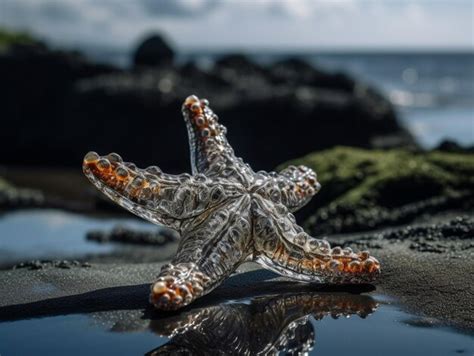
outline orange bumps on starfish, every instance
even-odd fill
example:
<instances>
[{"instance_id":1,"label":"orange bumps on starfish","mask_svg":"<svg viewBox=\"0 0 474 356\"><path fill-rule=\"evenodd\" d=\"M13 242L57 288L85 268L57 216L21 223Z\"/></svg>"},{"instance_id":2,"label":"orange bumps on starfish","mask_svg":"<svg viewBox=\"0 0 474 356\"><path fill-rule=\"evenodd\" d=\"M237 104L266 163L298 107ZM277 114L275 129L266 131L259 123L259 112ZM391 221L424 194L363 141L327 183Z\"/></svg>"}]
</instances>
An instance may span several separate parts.
<instances>
[{"instance_id":1,"label":"orange bumps on starfish","mask_svg":"<svg viewBox=\"0 0 474 356\"><path fill-rule=\"evenodd\" d=\"M370 277L375 277L380 271L380 264L377 259L369 255L369 251L364 251L357 253L352 252L352 249L348 248L334 247L331 251L331 260L327 262L327 268L356 276L357 275Z\"/></svg>"},{"instance_id":2,"label":"orange bumps on starfish","mask_svg":"<svg viewBox=\"0 0 474 356\"><path fill-rule=\"evenodd\" d=\"M191 111L194 115L198 115L202 114L203 108L208 101L204 99L205 100L199 100L198 96L192 95L188 97L187 97L184 103L184 106Z\"/></svg>"},{"instance_id":3,"label":"orange bumps on starfish","mask_svg":"<svg viewBox=\"0 0 474 356\"><path fill-rule=\"evenodd\" d=\"M174 283L174 279L170 276L170 280L162 280L158 281L153 285L150 297L150 301L153 305L157 305L164 309L172 310L177 309L188 303L193 299L190 287L184 284L180 284L178 285Z\"/></svg>"},{"instance_id":4,"label":"orange bumps on starfish","mask_svg":"<svg viewBox=\"0 0 474 356\"><path fill-rule=\"evenodd\" d=\"M197 132L197 136L201 141L206 142L208 138L217 136L219 132L219 127L217 123L217 117L208 106L209 106L209 101L206 99L200 99L194 95L188 97L185 101L183 105L183 110L187 118Z\"/></svg>"},{"instance_id":5,"label":"orange bumps on starfish","mask_svg":"<svg viewBox=\"0 0 474 356\"><path fill-rule=\"evenodd\" d=\"M151 286L150 302L157 307L164 310L176 310L192 302L195 297L201 295L204 289L198 284L189 282L174 276L168 276L161 277Z\"/></svg>"},{"instance_id":6,"label":"orange bumps on starfish","mask_svg":"<svg viewBox=\"0 0 474 356\"><path fill-rule=\"evenodd\" d=\"M128 197L140 199L148 197L155 193L159 192L160 185L158 180L159 168L148 170L137 169L135 165L124 162L120 156L116 153L111 153L105 156L100 156L95 152L88 152L84 158L83 163L83 169L85 173L90 179L94 179L106 186Z\"/></svg>"}]
</instances>

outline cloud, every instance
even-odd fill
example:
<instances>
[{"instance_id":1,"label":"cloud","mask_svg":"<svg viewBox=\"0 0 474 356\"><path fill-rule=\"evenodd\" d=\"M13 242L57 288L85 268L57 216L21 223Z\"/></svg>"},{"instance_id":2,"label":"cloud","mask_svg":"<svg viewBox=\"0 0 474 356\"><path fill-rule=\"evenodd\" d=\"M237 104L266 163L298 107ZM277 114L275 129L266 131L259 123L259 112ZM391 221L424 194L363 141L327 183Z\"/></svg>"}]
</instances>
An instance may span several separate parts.
<instances>
[{"instance_id":1,"label":"cloud","mask_svg":"<svg viewBox=\"0 0 474 356\"><path fill-rule=\"evenodd\" d=\"M142 6L146 13L155 17L190 17L204 15L220 5L217 0L163 0L159 1L153 0L138 0L138 6Z\"/></svg>"},{"instance_id":2,"label":"cloud","mask_svg":"<svg viewBox=\"0 0 474 356\"><path fill-rule=\"evenodd\" d=\"M182 48L214 47L281 48L394 48L401 47L424 48L442 47L449 48L464 47L473 48L473 4L471 0L401 0L397 1L383 0L233 0L136 0L132 1L102 0L0 0L0 25L29 30L55 43L75 45L105 45L125 48L130 46L145 33L162 30Z\"/></svg>"}]
</instances>

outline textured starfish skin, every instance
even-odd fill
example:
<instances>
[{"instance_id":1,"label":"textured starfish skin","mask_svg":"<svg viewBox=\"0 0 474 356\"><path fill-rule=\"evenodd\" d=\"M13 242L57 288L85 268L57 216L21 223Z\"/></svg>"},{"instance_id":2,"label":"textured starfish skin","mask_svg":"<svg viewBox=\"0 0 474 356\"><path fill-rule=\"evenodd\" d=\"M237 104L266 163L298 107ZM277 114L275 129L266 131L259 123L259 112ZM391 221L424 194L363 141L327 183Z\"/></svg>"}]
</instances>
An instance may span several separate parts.
<instances>
[{"instance_id":1,"label":"textured starfish skin","mask_svg":"<svg viewBox=\"0 0 474 356\"><path fill-rule=\"evenodd\" d=\"M320 188L316 175L311 169L303 166L288 168L279 173L255 172L236 155L225 137L226 131L210 108L207 100L191 96L184 101L182 111L188 130L191 154L192 176L188 174L175 175L165 174L156 165L141 170L131 163L125 163L116 152L102 157L91 151L84 157L83 168L85 174L97 188L118 204L135 214L154 223L170 227L178 231L181 237L177 252L171 263L163 267L151 289L150 302L159 309L172 310L183 307L214 289L243 262L252 260L271 270L293 279L305 282L330 283L360 283L372 281L380 271L380 263L366 251L355 253L350 248L331 247L327 241L314 238L305 233L296 223L292 213L305 205Z\"/></svg>"}]
</instances>

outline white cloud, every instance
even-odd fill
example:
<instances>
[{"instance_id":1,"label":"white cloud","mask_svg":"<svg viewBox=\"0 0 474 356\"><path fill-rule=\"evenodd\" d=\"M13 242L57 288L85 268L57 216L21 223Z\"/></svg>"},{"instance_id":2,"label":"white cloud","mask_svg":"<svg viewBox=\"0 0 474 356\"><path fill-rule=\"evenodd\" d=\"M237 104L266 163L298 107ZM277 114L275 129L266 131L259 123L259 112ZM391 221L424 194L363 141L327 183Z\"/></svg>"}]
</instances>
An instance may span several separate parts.
<instances>
[{"instance_id":1,"label":"white cloud","mask_svg":"<svg viewBox=\"0 0 474 356\"><path fill-rule=\"evenodd\" d=\"M230 0L224 1L212 0L0 0L0 25L31 30L56 43L105 45L121 47L129 46L145 33L161 29L182 48L197 47L243 47L318 48L325 47L336 48L399 47L428 48L439 47L452 48L465 47L473 48L473 2L469 0L329 0Z\"/></svg>"}]
</instances>

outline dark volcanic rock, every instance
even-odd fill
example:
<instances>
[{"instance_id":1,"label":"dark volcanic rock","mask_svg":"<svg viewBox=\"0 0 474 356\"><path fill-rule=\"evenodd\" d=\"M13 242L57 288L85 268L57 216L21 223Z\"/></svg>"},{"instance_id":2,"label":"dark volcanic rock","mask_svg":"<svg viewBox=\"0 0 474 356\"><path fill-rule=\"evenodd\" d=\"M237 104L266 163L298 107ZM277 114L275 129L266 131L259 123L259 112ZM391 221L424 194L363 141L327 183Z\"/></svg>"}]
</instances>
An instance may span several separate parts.
<instances>
[{"instance_id":1,"label":"dark volcanic rock","mask_svg":"<svg viewBox=\"0 0 474 356\"><path fill-rule=\"evenodd\" d=\"M340 90L320 86L302 85L290 82L274 83L281 80L274 77L269 70L253 65L236 66L231 64L242 60L234 58L220 63L210 71L202 71L192 66L107 75L78 82L75 108L71 114L73 124L84 128L70 126L82 138L77 140L83 148L77 159L92 146L99 152L118 151L139 165L157 164L166 171L178 172L189 171L187 135L180 112L182 100L191 93L207 98L228 129L228 137L238 155L242 157L256 169L271 169L284 160L339 143L356 146L370 147L381 144L389 146L414 145L410 135L399 126L391 106L387 101L362 84L351 83L354 89L350 91L347 84ZM93 142L94 137L107 137L106 141L98 138ZM139 138L140 144L136 143L135 138Z\"/></svg>"},{"instance_id":2,"label":"dark volcanic rock","mask_svg":"<svg viewBox=\"0 0 474 356\"><path fill-rule=\"evenodd\" d=\"M51 268L70 269L75 267L79 267L88 268L92 266L87 262L82 262L75 260L33 260L35 261L23 262L12 267L12 269L20 269L24 268L30 270L38 270L46 268Z\"/></svg>"},{"instance_id":3,"label":"dark volcanic rock","mask_svg":"<svg viewBox=\"0 0 474 356\"><path fill-rule=\"evenodd\" d=\"M456 142L452 140L444 140L438 145L437 150L448 152L473 153L474 153L474 146L466 147L464 147L460 145Z\"/></svg>"},{"instance_id":4,"label":"dark volcanic rock","mask_svg":"<svg viewBox=\"0 0 474 356\"><path fill-rule=\"evenodd\" d=\"M153 245L158 246L177 241L179 235L171 230L162 229L162 230L153 232L149 231L140 231L120 226L118 226L110 231L90 231L86 236L88 240L90 240L102 243L111 242L117 242L129 244L148 245Z\"/></svg>"},{"instance_id":5,"label":"dark volcanic rock","mask_svg":"<svg viewBox=\"0 0 474 356\"><path fill-rule=\"evenodd\" d=\"M356 246L362 249L380 249L384 243L402 244L406 244L408 248L417 252L444 253L449 253L470 252L474 250L474 218L471 216L460 216L443 222L408 226L366 235L358 235L355 239L345 239L345 245L350 246Z\"/></svg>"},{"instance_id":6,"label":"dark volcanic rock","mask_svg":"<svg viewBox=\"0 0 474 356\"><path fill-rule=\"evenodd\" d=\"M247 76L255 76L268 75L268 72L266 68L264 68L253 61L248 57L242 54L230 54L221 57L217 59L214 65L214 72L218 73L219 76L224 77L228 76L228 79L232 80L232 76L236 74Z\"/></svg>"},{"instance_id":7,"label":"dark volcanic rock","mask_svg":"<svg viewBox=\"0 0 474 356\"><path fill-rule=\"evenodd\" d=\"M300 59L294 58L290 58L273 64L270 68L271 73L275 83L283 84L286 83L292 83L295 85L306 85L323 88L332 89L349 93L354 91L356 83L353 79L342 73L336 73L334 74L316 69L308 63Z\"/></svg>"},{"instance_id":8,"label":"dark volcanic rock","mask_svg":"<svg viewBox=\"0 0 474 356\"><path fill-rule=\"evenodd\" d=\"M150 67L166 65L172 65L174 57L174 52L170 45L168 44L162 36L158 35L152 35L144 40L137 48L134 54L133 62L136 67Z\"/></svg>"},{"instance_id":9,"label":"dark volcanic rock","mask_svg":"<svg viewBox=\"0 0 474 356\"><path fill-rule=\"evenodd\" d=\"M85 62L74 55L44 50L19 57L14 54L0 56L1 91L6 103L5 117L10 130L0 130L0 149L11 154L2 155L0 163L17 164L41 164L78 166L85 152L92 150L103 152L118 151L127 159L141 165L158 164L162 169L171 173L189 171L187 135L180 111L182 100L192 93L209 99L213 107L229 130L228 136L237 153L256 169L271 169L281 162L320 149L340 144L363 147L416 146L410 134L400 126L390 103L371 88L342 74L332 74L318 70L299 60L286 60L267 67L261 66L242 56L235 55L222 58L210 70L203 70L192 64L149 68L145 70L119 71Z\"/></svg>"},{"instance_id":10,"label":"dark volcanic rock","mask_svg":"<svg viewBox=\"0 0 474 356\"><path fill-rule=\"evenodd\" d=\"M74 146L76 133L69 131L69 121L66 117L65 111L69 106L74 82L79 79L96 76L100 74L109 73L116 70L108 66L89 63L78 53L52 50L40 43L10 46L9 50L0 55L0 96L2 100L2 128L0 132L0 149L3 157L1 163L18 164L34 164L67 163L66 156L70 155L68 147Z\"/></svg>"}]
</instances>

